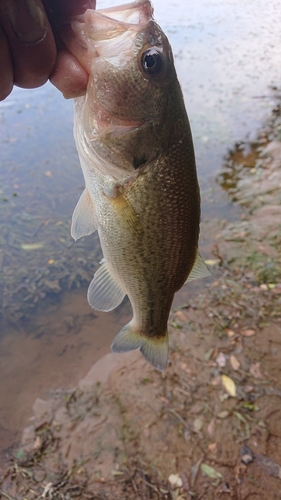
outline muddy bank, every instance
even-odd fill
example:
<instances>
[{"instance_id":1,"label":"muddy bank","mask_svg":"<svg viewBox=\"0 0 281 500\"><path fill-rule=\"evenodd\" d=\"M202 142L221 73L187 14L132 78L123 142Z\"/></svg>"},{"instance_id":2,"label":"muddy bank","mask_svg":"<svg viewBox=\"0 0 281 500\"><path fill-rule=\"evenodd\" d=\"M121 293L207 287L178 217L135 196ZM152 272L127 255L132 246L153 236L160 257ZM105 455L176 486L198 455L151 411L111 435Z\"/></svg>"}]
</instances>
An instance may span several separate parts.
<instances>
[{"instance_id":1,"label":"muddy bank","mask_svg":"<svg viewBox=\"0 0 281 500\"><path fill-rule=\"evenodd\" d=\"M138 499L266 499L270 490L272 499L280 499L281 483L281 283L281 171L280 108L255 143L247 147L240 143L228 157L220 180L241 209L240 219L234 222L214 221L203 227L201 231L215 235L213 253L210 263L215 278L205 291L171 314L170 321L170 355L168 368L162 375L147 364L138 352L117 356L110 353L95 364L84 379L71 391L55 391L48 401L37 399L33 407L34 415L1 479L1 498L17 499L52 498L56 499L89 498L102 500L115 498Z\"/></svg>"}]
</instances>

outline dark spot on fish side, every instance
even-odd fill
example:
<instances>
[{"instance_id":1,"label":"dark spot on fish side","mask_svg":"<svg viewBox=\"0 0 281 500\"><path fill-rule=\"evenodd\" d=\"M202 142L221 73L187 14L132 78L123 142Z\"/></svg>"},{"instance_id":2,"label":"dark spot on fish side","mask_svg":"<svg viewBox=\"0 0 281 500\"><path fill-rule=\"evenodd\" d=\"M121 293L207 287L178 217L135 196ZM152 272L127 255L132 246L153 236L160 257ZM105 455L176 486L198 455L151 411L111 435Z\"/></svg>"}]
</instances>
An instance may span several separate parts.
<instances>
[{"instance_id":1,"label":"dark spot on fish side","mask_svg":"<svg viewBox=\"0 0 281 500\"><path fill-rule=\"evenodd\" d=\"M139 158L135 157L133 159L133 165L134 169L137 169L142 165L146 163L146 157L144 155Z\"/></svg>"}]
</instances>

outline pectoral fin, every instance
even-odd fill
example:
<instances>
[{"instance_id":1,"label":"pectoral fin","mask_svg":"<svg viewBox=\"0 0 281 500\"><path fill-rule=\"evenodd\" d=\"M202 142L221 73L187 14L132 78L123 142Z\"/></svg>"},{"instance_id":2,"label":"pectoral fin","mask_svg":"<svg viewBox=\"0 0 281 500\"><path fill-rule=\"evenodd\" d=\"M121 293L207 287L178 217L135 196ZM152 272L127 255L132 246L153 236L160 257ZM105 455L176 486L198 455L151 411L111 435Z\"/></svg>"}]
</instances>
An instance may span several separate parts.
<instances>
[{"instance_id":1,"label":"pectoral fin","mask_svg":"<svg viewBox=\"0 0 281 500\"><path fill-rule=\"evenodd\" d=\"M142 228L140 220L134 209L130 203L123 194L119 193L116 197L107 197L108 200L114 208L115 214L119 221L122 228L122 226L128 229L132 233L140 233L142 230Z\"/></svg>"},{"instance_id":2,"label":"pectoral fin","mask_svg":"<svg viewBox=\"0 0 281 500\"><path fill-rule=\"evenodd\" d=\"M82 194L75 208L72 218L71 233L72 237L76 240L84 236L92 234L97 228L97 224L95 208L93 202L87 189L85 189Z\"/></svg>"},{"instance_id":3,"label":"pectoral fin","mask_svg":"<svg viewBox=\"0 0 281 500\"><path fill-rule=\"evenodd\" d=\"M186 283L191 281L197 279L209 276L211 275L211 273L208 269L204 261L200 255L198 250L197 255L192 269L186 281Z\"/></svg>"},{"instance_id":4,"label":"pectoral fin","mask_svg":"<svg viewBox=\"0 0 281 500\"><path fill-rule=\"evenodd\" d=\"M110 311L117 307L121 303L124 298L126 294L122 289L110 272L105 262L104 261L95 274L93 279L90 284L87 295L88 301L91 307L97 310L102 311Z\"/></svg>"}]
</instances>

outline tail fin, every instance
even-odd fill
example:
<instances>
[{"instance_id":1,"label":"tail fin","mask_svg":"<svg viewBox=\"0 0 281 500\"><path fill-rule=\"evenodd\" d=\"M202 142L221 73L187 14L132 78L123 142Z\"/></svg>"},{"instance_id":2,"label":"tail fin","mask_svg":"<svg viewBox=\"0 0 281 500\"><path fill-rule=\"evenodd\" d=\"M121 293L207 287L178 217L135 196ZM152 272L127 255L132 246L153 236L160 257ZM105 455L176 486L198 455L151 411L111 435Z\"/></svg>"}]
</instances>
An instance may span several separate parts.
<instances>
[{"instance_id":1,"label":"tail fin","mask_svg":"<svg viewBox=\"0 0 281 500\"><path fill-rule=\"evenodd\" d=\"M140 332L136 331L130 321L119 333L118 333L113 342L111 348L113 352L120 353L140 348L140 351L148 362L158 370L162 371L166 368L168 357L168 333L166 329L165 336L159 338L155 338L147 336Z\"/></svg>"}]
</instances>

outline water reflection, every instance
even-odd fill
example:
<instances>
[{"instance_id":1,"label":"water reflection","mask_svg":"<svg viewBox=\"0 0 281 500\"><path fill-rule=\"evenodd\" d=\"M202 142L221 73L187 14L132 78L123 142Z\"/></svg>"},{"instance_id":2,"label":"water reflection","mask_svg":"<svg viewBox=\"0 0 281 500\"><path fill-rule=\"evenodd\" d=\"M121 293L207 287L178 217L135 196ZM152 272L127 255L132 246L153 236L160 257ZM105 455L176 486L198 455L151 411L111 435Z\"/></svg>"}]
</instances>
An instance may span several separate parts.
<instances>
[{"instance_id":1,"label":"water reflection","mask_svg":"<svg viewBox=\"0 0 281 500\"><path fill-rule=\"evenodd\" d=\"M64 288L70 289L86 283L92 275L99 256L96 236L75 245L70 236L70 219L74 204L82 189L83 181L72 136L73 102L65 101L53 87L48 85L41 89L27 92L16 89L8 100L4 102L0 112L2 125L0 134L2 167L0 175L1 188L0 201L1 216L0 223L0 242L2 262L2 307L0 311L6 320L14 321L28 317L30 310L49 294L58 293Z\"/></svg>"},{"instance_id":2,"label":"water reflection","mask_svg":"<svg viewBox=\"0 0 281 500\"><path fill-rule=\"evenodd\" d=\"M0 449L10 443L36 395L43 394L45 390L63 384L70 386L87 371L94 360L108 349L112 338L119 329L120 313L129 314L126 304L117 314L98 315L101 319L94 318L86 303L85 290L79 293L78 286L84 286L92 276L100 255L96 235L73 243L69 233L71 214L84 185L72 135L73 106L71 101L66 101L49 83L40 89L29 91L15 89L10 97L0 105L0 288L1 311L0 360L1 377L0 394ZM227 150L236 140L253 138L273 105L273 100L269 86L279 84L281 78L280 55L280 28L278 24L280 1L266 3L256 0L245 3L240 0L187 2L154 0L155 17L169 36L174 52L176 66L183 90L194 136L199 178L202 191L203 218L218 216L231 217L233 212L226 196L213 182ZM119 0L99 2L98 7L118 4ZM9 430L10 438L3 440ZM73 327L67 327L69 320Z\"/></svg>"}]
</instances>

